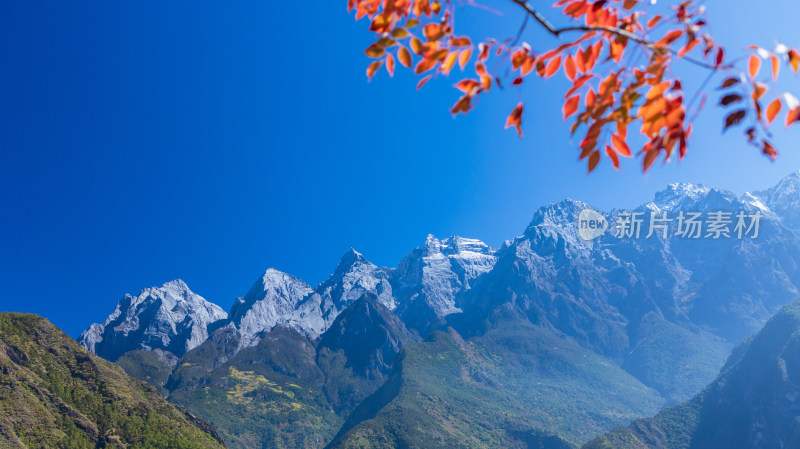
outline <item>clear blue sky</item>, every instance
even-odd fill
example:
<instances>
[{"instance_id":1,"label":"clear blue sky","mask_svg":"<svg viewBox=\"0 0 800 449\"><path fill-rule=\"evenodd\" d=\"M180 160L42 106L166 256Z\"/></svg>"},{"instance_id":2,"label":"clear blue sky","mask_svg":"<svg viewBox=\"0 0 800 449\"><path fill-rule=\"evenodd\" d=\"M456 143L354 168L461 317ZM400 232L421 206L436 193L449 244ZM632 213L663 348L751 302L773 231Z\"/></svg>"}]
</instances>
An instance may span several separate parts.
<instances>
[{"instance_id":1,"label":"clear blue sky","mask_svg":"<svg viewBox=\"0 0 800 449\"><path fill-rule=\"evenodd\" d=\"M345 11L345 0L317 1L295 10L296 2L148 1L3 2L0 11L0 309L40 313L73 335L105 317L123 294L181 277L198 293L226 308L268 267L274 266L316 284L332 272L341 254L352 246L380 265L393 265L429 234L474 236L495 245L522 232L537 207L567 197L582 199L600 208L629 207L647 200L668 182L690 181L728 188L738 193L766 187L800 166L800 131L778 132L782 157L773 164L744 144L739 132L721 135L721 113L713 111L700 121L686 161L656 168L643 177L636 161L623 161L623 173L616 173L607 162L589 177L561 118L559 99L565 85L563 77L531 84L524 93L528 106L524 141L502 128L505 116L518 99L514 92L486 97L472 114L453 119L447 110L457 97L449 79L437 80L418 93L408 72L390 79L383 73L367 84L363 48L370 42L365 22L356 23ZM763 2L737 1L707 1L715 34L733 50L754 42L771 47L777 38L800 47L796 0ZM509 37L521 21L520 15L491 16L468 10L458 24L479 36ZM554 44L551 38L533 31L525 37L538 49ZM788 86L800 94L800 82L792 75Z\"/></svg>"}]
</instances>

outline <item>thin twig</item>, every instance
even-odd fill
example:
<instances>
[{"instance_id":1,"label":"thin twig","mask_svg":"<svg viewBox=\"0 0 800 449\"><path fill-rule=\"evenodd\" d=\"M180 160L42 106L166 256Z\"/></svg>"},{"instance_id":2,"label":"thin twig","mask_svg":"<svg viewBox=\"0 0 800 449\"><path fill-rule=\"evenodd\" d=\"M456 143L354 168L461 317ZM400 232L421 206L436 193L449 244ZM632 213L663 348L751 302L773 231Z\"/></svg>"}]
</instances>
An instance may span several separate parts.
<instances>
[{"instance_id":1,"label":"thin twig","mask_svg":"<svg viewBox=\"0 0 800 449\"><path fill-rule=\"evenodd\" d=\"M565 33L579 31L583 32L602 31L614 34L631 40L657 53L664 52L669 52L677 55L676 51L670 48L662 48L642 37L625 30L619 28L597 25L586 25L572 26L557 28L532 6L525 0L510 0L514 3L520 6L553 36L558 37ZM717 66L686 56L682 56L683 60L710 70L716 71L720 69L731 68L728 66Z\"/></svg>"}]
</instances>

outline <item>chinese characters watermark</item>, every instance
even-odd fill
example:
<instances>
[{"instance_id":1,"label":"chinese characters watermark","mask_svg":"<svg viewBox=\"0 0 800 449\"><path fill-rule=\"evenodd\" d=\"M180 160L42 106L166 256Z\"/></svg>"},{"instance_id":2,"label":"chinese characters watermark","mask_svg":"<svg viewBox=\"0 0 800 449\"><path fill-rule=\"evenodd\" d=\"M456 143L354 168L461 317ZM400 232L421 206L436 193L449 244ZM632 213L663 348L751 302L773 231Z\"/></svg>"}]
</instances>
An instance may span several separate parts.
<instances>
[{"instance_id":1,"label":"chinese characters watermark","mask_svg":"<svg viewBox=\"0 0 800 449\"><path fill-rule=\"evenodd\" d=\"M609 226L608 220L600 213L590 209L584 209L578 217L578 236L585 240L592 240L601 236L611 227L611 234L618 238L633 239L659 237L666 239L672 237L684 239L698 239L702 238L713 239L731 238L740 239L748 238L755 239L759 234L762 215L760 211L751 212L740 211L736 213L726 211L692 212L681 211L671 214L665 211L624 211L616 214L613 226Z\"/></svg>"}]
</instances>

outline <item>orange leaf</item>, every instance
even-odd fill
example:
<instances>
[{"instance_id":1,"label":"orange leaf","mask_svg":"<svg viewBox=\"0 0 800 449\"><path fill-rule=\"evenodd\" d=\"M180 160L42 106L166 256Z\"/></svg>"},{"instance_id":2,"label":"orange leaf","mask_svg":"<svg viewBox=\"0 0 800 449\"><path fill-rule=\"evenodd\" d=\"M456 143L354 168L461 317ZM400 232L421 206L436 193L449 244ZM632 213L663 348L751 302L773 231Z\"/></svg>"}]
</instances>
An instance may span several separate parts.
<instances>
[{"instance_id":1,"label":"orange leaf","mask_svg":"<svg viewBox=\"0 0 800 449\"><path fill-rule=\"evenodd\" d=\"M769 124L771 124L780 112L782 108L782 104L780 99L775 99L768 105L766 117Z\"/></svg>"},{"instance_id":2,"label":"orange leaf","mask_svg":"<svg viewBox=\"0 0 800 449\"><path fill-rule=\"evenodd\" d=\"M779 58L775 55L772 55L771 59L772 61L772 69L773 81L777 81L780 69L780 62Z\"/></svg>"},{"instance_id":3,"label":"orange leaf","mask_svg":"<svg viewBox=\"0 0 800 449\"><path fill-rule=\"evenodd\" d=\"M677 56L680 58L682 57L691 51L696 45L700 43L700 39L694 39L688 43L680 50Z\"/></svg>"},{"instance_id":4,"label":"orange leaf","mask_svg":"<svg viewBox=\"0 0 800 449\"><path fill-rule=\"evenodd\" d=\"M575 95L567 100L564 105L563 110L564 120L565 120L576 112L578 108L581 96L579 95Z\"/></svg>"},{"instance_id":5,"label":"orange leaf","mask_svg":"<svg viewBox=\"0 0 800 449\"><path fill-rule=\"evenodd\" d=\"M371 79L380 68L383 64L383 63L382 59L381 61L375 61L370 64L367 69L366 73L369 79L371 80Z\"/></svg>"},{"instance_id":6,"label":"orange leaf","mask_svg":"<svg viewBox=\"0 0 800 449\"><path fill-rule=\"evenodd\" d=\"M656 26L660 21L662 18L662 16L660 15L656 15L648 21L647 25L647 28L652 28Z\"/></svg>"},{"instance_id":7,"label":"orange leaf","mask_svg":"<svg viewBox=\"0 0 800 449\"><path fill-rule=\"evenodd\" d=\"M514 109L508 117L505 128L507 129L512 126L516 127L519 136L522 137L522 132L521 128L523 111L523 103L519 103Z\"/></svg>"},{"instance_id":8,"label":"orange leaf","mask_svg":"<svg viewBox=\"0 0 800 449\"><path fill-rule=\"evenodd\" d=\"M409 44L410 44L411 48L413 52L421 56L424 50L422 42L418 39L416 38L412 38Z\"/></svg>"},{"instance_id":9,"label":"orange leaf","mask_svg":"<svg viewBox=\"0 0 800 449\"><path fill-rule=\"evenodd\" d=\"M457 61L458 53L457 51L453 51L446 56L443 63L442 62L441 71L446 74L449 73Z\"/></svg>"},{"instance_id":10,"label":"orange leaf","mask_svg":"<svg viewBox=\"0 0 800 449\"><path fill-rule=\"evenodd\" d=\"M471 79L465 79L455 84L456 88L467 94L469 94L475 90L473 89L479 88L480 84L477 80Z\"/></svg>"},{"instance_id":11,"label":"orange leaf","mask_svg":"<svg viewBox=\"0 0 800 449\"><path fill-rule=\"evenodd\" d=\"M751 55L749 61L749 73L751 78L755 78L758 74L760 70L761 65L761 61L759 57L755 55Z\"/></svg>"},{"instance_id":12,"label":"orange leaf","mask_svg":"<svg viewBox=\"0 0 800 449\"><path fill-rule=\"evenodd\" d=\"M561 64L562 58L560 55L547 63L544 76L545 78L549 78L559 70Z\"/></svg>"},{"instance_id":13,"label":"orange leaf","mask_svg":"<svg viewBox=\"0 0 800 449\"><path fill-rule=\"evenodd\" d=\"M411 54L405 47L401 47L398 51L397 56L398 61L405 67L410 68L412 63L412 59Z\"/></svg>"},{"instance_id":14,"label":"orange leaf","mask_svg":"<svg viewBox=\"0 0 800 449\"><path fill-rule=\"evenodd\" d=\"M432 77L432 75L428 75L420 80L416 87L417 89L418 90L422 88Z\"/></svg>"},{"instance_id":15,"label":"orange leaf","mask_svg":"<svg viewBox=\"0 0 800 449\"><path fill-rule=\"evenodd\" d=\"M629 147L623 138L616 134L612 134L612 142L614 146L620 154L626 157L632 157L631 151Z\"/></svg>"},{"instance_id":16,"label":"orange leaf","mask_svg":"<svg viewBox=\"0 0 800 449\"><path fill-rule=\"evenodd\" d=\"M788 112L786 120L786 126L788 127L794 123L796 122L800 122L800 106L797 107Z\"/></svg>"},{"instance_id":17,"label":"orange leaf","mask_svg":"<svg viewBox=\"0 0 800 449\"><path fill-rule=\"evenodd\" d=\"M564 70L567 77L570 81L574 81L576 74L577 70L575 61L572 55L568 55L564 62Z\"/></svg>"},{"instance_id":18,"label":"orange leaf","mask_svg":"<svg viewBox=\"0 0 800 449\"><path fill-rule=\"evenodd\" d=\"M800 55L794 49L788 51L788 55L790 64L795 72L796 73L797 73L799 68L800 68Z\"/></svg>"},{"instance_id":19,"label":"orange leaf","mask_svg":"<svg viewBox=\"0 0 800 449\"><path fill-rule=\"evenodd\" d=\"M386 59L386 67L387 71L391 77L393 77L395 68L395 58L391 55L393 54L387 54Z\"/></svg>"},{"instance_id":20,"label":"orange leaf","mask_svg":"<svg viewBox=\"0 0 800 449\"><path fill-rule=\"evenodd\" d=\"M610 158L615 169L619 170L619 159L616 153L610 146L606 145L605 151L609 158Z\"/></svg>"},{"instance_id":21,"label":"orange leaf","mask_svg":"<svg viewBox=\"0 0 800 449\"><path fill-rule=\"evenodd\" d=\"M588 167L588 172L590 173L596 168L599 163L601 155L599 151L595 151L589 156Z\"/></svg>"},{"instance_id":22,"label":"orange leaf","mask_svg":"<svg viewBox=\"0 0 800 449\"><path fill-rule=\"evenodd\" d=\"M462 51L461 52L459 56L459 66L463 71L465 67L471 57L472 53L472 49L466 49Z\"/></svg>"},{"instance_id":23,"label":"orange leaf","mask_svg":"<svg viewBox=\"0 0 800 449\"><path fill-rule=\"evenodd\" d=\"M680 38L683 33L683 30L673 30L665 35L663 39L656 44L657 46L662 47L667 46L671 44L675 41Z\"/></svg>"}]
</instances>

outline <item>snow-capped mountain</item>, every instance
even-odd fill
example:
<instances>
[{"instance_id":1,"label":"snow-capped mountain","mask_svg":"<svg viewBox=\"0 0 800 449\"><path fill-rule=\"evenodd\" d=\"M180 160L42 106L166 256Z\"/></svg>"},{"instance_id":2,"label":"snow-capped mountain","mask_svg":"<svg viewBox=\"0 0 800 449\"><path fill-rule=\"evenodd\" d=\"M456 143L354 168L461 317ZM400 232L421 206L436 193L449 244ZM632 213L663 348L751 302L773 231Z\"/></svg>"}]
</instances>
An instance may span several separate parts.
<instances>
[{"instance_id":1,"label":"snow-capped mountain","mask_svg":"<svg viewBox=\"0 0 800 449\"><path fill-rule=\"evenodd\" d=\"M202 344L208 337L209 327L226 319L228 315L223 309L191 291L181 279L164 283L161 287L146 288L136 296L126 294L103 324L94 324L78 338L78 342L92 352L110 360L115 360L126 352L137 349L159 349L168 351L179 357L188 351Z\"/></svg>"},{"instance_id":2,"label":"snow-capped mountain","mask_svg":"<svg viewBox=\"0 0 800 449\"><path fill-rule=\"evenodd\" d=\"M264 274L253 286L245 296L236 300L231 310L229 320L239 332L242 346L247 347L257 344L263 334L273 329L276 325L288 323L299 302L312 292L312 288L298 278L274 269L270 267Z\"/></svg>"},{"instance_id":3,"label":"snow-capped mountain","mask_svg":"<svg viewBox=\"0 0 800 449\"><path fill-rule=\"evenodd\" d=\"M800 232L800 171L791 174L783 179L775 186L769 189L761 191L753 192L751 196L758 200L780 217L786 226L792 229L796 232Z\"/></svg>"},{"instance_id":4,"label":"snow-capped mountain","mask_svg":"<svg viewBox=\"0 0 800 449\"><path fill-rule=\"evenodd\" d=\"M642 231L638 238L620 237L611 231L593 241L582 240L578 234L578 218L588 205L570 199L539 209L524 234L497 252L497 265L460 298L465 313L452 316L459 331L469 335L495 325L500 310L515 309L532 323L566 335L593 351L621 360L626 370L666 396L681 400L714 377L729 347L758 330L771 315L800 294L800 240L773 212L745 196L741 199L729 191L692 184L674 184L657 193L654 200L633 210L642 213ZM761 214L758 238L709 237L705 226L698 239L675 235L675 222L666 239L656 234L648 238L649 211L668 214L674 221L680 212L701 212L705 221L714 211L730 212L734 229L736 213ZM663 354L663 346L686 344L680 351ZM613 224L625 211L614 211L604 216ZM669 366L682 366L684 371L675 376Z\"/></svg>"},{"instance_id":5,"label":"snow-capped mountain","mask_svg":"<svg viewBox=\"0 0 800 449\"><path fill-rule=\"evenodd\" d=\"M444 240L438 240L432 235L428 235L425 244L409 253L399 264L393 275L393 283L400 307L399 313L410 327L423 330L434 320L461 311L456 302L457 295L470 288L475 279L491 270L496 262L495 251L490 246L479 240L454 236Z\"/></svg>"},{"instance_id":6,"label":"snow-capped mountain","mask_svg":"<svg viewBox=\"0 0 800 449\"><path fill-rule=\"evenodd\" d=\"M327 330L339 314L351 304L367 293L374 295L379 303L390 310L394 310L397 306L392 290L388 269L378 267L370 262L361 254L351 248L341 259L335 271L330 278L315 288L313 292L301 301L297 308L288 321L288 326L314 339Z\"/></svg>"}]
</instances>

